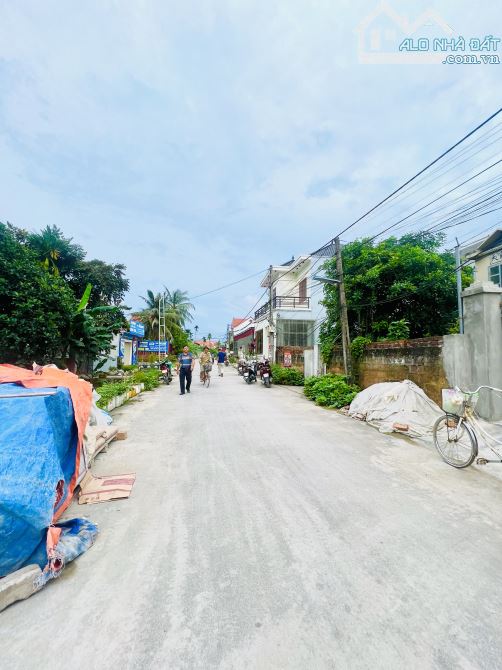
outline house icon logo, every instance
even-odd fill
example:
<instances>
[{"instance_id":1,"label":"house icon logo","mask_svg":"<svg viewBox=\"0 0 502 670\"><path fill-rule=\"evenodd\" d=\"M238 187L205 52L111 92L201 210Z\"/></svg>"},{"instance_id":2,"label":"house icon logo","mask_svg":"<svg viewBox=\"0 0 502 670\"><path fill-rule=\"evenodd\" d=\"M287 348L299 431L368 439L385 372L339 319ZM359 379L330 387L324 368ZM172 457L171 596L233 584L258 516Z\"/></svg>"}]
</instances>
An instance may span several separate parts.
<instances>
[{"instance_id":1,"label":"house icon logo","mask_svg":"<svg viewBox=\"0 0 502 670\"><path fill-rule=\"evenodd\" d=\"M360 63L365 64L434 64L439 63L444 59L444 54L431 51L403 51L399 48L405 39L417 39L445 37L452 38L455 32L436 11L428 9L413 21L399 14L386 2L382 2L370 13L363 19L355 31L358 39L358 58Z\"/></svg>"}]
</instances>

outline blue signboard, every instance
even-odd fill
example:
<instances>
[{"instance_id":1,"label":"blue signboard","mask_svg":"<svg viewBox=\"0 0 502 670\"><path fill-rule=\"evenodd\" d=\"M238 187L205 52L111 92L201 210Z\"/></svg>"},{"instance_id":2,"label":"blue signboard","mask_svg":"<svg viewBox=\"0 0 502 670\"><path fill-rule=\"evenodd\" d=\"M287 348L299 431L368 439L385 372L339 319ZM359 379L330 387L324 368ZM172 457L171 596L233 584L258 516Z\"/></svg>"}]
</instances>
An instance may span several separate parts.
<instances>
[{"instance_id":1,"label":"blue signboard","mask_svg":"<svg viewBox=\"0 0 502 670\"><path fill-rule=\"evenodd\" d=\"M144 337L145 332L144 325L143 323L135 321L130 321L129 324L129 332L134 335L138 337Z\"/></svg>"},{"instance_id":2,"label":"blue signboard","mask_svg":"<svg viewBox=\"0 0 502 670\"><path fill-rule=\"evenodd\" d=\"M169 341L147 340L142 340L138 346L138 351L142 352L157 353L168 353Z\"/></svg>"}]
</instances>

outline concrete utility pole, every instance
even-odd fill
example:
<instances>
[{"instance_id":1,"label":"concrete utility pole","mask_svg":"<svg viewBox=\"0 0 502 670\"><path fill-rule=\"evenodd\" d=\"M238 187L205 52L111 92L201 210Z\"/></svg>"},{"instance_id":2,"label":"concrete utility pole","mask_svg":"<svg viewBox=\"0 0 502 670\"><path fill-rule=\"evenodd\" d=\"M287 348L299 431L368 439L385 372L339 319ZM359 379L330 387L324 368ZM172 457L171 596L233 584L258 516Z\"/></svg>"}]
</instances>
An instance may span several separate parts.
<instances>
[{"instance_id":1,"label":"concrete utility pole","mask_svg":"<svg viewBox=\"0 0 502 670\"><path fill-rule=\"evenodd\" d=\"M350 340L347 309L343 273L343 268L341 252L340 239L336 236L335 241L336 265L339 283L340 314L344 370L350 383L352 380L352 370L350 346Z\"/></svg>"},{"instance_id":2,"label":"concrete utility pole","mask_svg":"<svg viewBox=\"0 0 502 670\"><path fill-rule=\"evenodd\" d=\"M269 267L269 320L269 355L266 357L269 358L271 363L275 363L274 340L274 330L273 315L272 298L273 294L272 285L272 264Z\"/></svg>"},{"instance_id":3,"label":"concrete utility pole","mask_svg":"<svg viewBox=\"0 0 502 670\"><path fill-rule=\"evenodd\" d=\"M456 275L457 291L458 314L459 316L459 330L460 334L464 334L464 319L463 315L462 292L461 264L460 253L460 245L457 237L456 240L457 244L455 250Z\"/></svg>"}]
</instances>

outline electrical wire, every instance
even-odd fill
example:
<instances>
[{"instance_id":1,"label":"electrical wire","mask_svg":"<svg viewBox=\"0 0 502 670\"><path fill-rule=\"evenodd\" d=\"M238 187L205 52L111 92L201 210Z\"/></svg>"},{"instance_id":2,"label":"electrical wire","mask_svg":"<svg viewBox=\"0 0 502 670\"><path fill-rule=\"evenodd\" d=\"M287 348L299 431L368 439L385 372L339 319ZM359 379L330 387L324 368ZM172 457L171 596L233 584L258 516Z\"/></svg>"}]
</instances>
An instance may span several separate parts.
<instances>
[{"instance_id":1,"label":"electrical wire","mask_svg":"<svg viewBox=\"0 0 502 670\"><path fill-rule=\"evenodd\" d=\"M193 300L219 291L243 282L249 279L257 276L265 272L267 268L260 271L231 283L224 285L219 287L194 296L190 296L189 300Z\"/></svg>"},{"instance_id":2,"label":"electrical wire","mask_svg":"<svg viewBox=\"0 0 502 670\"><path fill-rule=\"evenodd\" d=\"M433 166L472 136L478 131L485 126L502 112L502 108L499 109L450 147L403 184L396 189L390 194L384 198L362 215L349 225L343 229L333 238L327 243L311 254L317 255L328 247L333 245L336 238L342 235L384 204L423 174Z\"/></svg>"}]
</instances>

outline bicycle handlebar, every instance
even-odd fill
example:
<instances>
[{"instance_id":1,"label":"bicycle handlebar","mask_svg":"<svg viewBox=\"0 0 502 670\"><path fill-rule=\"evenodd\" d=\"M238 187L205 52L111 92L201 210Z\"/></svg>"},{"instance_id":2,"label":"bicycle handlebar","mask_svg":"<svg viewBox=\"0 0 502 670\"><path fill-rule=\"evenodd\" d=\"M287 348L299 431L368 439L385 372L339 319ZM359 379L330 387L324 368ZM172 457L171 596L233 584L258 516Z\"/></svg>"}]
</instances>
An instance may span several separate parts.
<instances>
[{"instance_id":1,"label":"bicycle handlebar","mask_svg":"<svg viewBox=\"0 0 502 670\"><path fill-rule=\"evenodd\" d=\"M493 387L485 385L481 385L474 391L468 391L462 390L462 392L468 395L473 395L477 393L482 389L485 388L489 389L493 391L502 393L502 389L500 389Z\"/></svg>"}]
</instances>

